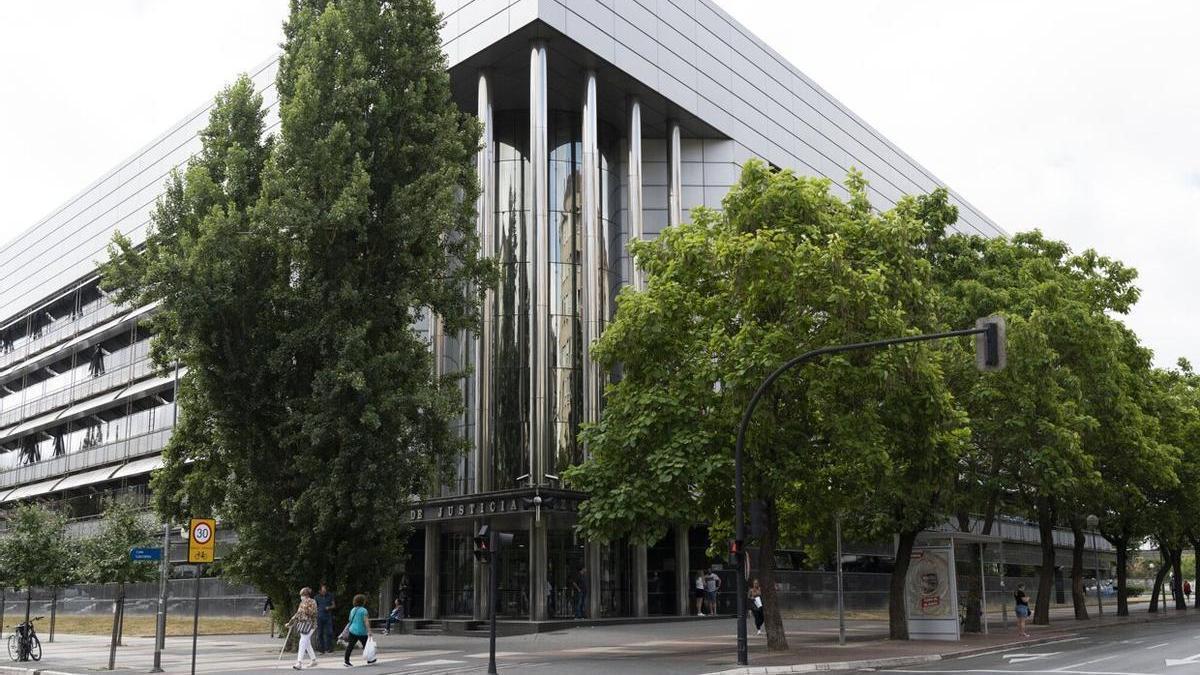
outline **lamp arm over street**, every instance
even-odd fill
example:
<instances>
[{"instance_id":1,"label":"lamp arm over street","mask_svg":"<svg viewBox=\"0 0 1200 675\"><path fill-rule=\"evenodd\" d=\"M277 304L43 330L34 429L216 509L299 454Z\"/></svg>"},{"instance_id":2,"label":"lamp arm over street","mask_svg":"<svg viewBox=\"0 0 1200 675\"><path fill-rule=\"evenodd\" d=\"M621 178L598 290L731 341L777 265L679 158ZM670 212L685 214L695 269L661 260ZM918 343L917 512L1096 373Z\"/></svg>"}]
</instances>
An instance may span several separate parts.
<instances>
[{"instance_id":1,"label":"lamp arm over street","mask_svg":"<svg viewBox=\"0 0 1200 675\"><path fill-rule=\"evenodd\" d=\"M976 327L940 333L915 335L858 343L825 347L806 352L784 363L764 379L753 393L741 417L735 448L735 551L744 551L745 529L744 517L743 452L746 432L755 409L760 399L778 378L793 368L818 357L832 354L886 347L894 345L937 340L973 335L986 336L977 346L977 363L981 370L997 370L1005 366L1004 322L1002 317L987 317L977 322ZM744 575L739 572L735 575L737 583L737 665L748 665L746 582Z\"/></svg>"}]
</instances>

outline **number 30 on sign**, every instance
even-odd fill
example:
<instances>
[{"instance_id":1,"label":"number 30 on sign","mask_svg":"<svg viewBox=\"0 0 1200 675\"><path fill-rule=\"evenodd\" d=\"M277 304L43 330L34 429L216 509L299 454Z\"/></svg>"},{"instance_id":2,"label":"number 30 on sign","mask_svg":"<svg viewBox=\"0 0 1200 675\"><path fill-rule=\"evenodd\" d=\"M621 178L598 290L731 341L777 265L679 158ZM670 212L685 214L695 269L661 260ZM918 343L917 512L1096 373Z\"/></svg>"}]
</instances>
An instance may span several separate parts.
<instances>
[{"instance_id":1,"label":"number 30 on sign","mask_svg":"<svg viewBox=\"0 0 1200 675\"><path fill-rule=\"evenodd\" d=\"M216 523L214 519L202 518L192 518L190 522L189 532L188 563L211 563L214 559Z\"/></svg>"}]
</instances>

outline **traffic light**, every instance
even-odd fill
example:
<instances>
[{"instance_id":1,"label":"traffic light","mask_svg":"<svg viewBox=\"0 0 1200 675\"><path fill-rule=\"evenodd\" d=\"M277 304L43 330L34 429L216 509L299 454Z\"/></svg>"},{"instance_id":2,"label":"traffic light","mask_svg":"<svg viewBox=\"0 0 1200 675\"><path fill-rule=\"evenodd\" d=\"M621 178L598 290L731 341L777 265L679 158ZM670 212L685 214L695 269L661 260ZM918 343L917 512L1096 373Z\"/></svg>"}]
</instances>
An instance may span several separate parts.
<instances>
[{"instance_id":1,"label":"traffic light","mask_svg":"<svg viewBox=\"0 0 1200 675\"><path fill-rule=\"evenodd\" d=\"M978 369L982 371L996 371L1003 370L1006 365L1006 327L1003 317L996 315L977 319L976 328L986 328L985 332L976 335L976 364Z\"/></svg>"},{"instance_id":2,"label":"traffic light","mask_svg":"<svg viewBox=\"0 0 1200 675\"><path fill-rule=\"evenodd\" d=\"M739 560L744 549L744 544L742 540L730 540L730 552L733 560Z\"/></svg>"},{"instance_id":3,"label":"traffic light","mask_svg":"<svg viewBox=\"0 0 1200 675\"><path fill-rule=\"evenodd\" d=\"M473 539L474 545L473 553L476 560L481 563L488 563L491 557L490 542L488 530L488 526L484 525Z\"/></svg>"}]
</instances>

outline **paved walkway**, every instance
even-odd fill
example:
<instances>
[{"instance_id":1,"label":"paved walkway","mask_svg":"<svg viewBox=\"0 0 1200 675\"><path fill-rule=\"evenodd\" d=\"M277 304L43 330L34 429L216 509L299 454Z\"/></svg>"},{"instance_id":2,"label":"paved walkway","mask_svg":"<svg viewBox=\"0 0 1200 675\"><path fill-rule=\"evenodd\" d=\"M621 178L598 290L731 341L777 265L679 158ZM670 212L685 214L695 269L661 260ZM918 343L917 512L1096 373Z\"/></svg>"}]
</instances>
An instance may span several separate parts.
<instances>
[{"instance_id":1,"label":"paved walkway","mask_svg":"<svg viewBox=\"0 0 1200 675\"><path fill-rule=\"evenodd\" d=\"M735 622L728 616L694 621L616 626L581 627L547 633L499 638L498 661L501 671L558 674L591 673L668 673L697 674L735 671ZM751 636L751 663L755 668L895 658L914 660L965 651L988 651L1019 641L1011 624L1007 632L994 623L990 635L968 635L959 643L887 641L885 621L849 621L847 646L837 645L837 622L826 620L793 620L785 623L791 649L782 653L767 653L764 638ZM396 635L378 636L380 659L367 673L477 673L486 671L488 641L477 637ZM200 638L196 673L271 673L290 669L291 654L277 662L281 641L261 635ZM45 645L43 662L30 665L46 673L57 672L76 674L97 672L107 664L107 638L86 636L59 636L55 643ZM1083 629L1158 620L1200 621L1200 613L1168 611L1152 618L1141 608L1125 620L1108 614L1103 618L1081 623L1059 615L1049 627L1030 626L1033 641L1064 639ZM147 672L152 664L153 639L131 637L118 652L117 669L129 672ZM191 638L169 638L162 662L167 673L189 673ZM339 653L324 656L316 672L344 671ZM30 675L29 671L0 670L0 675ZM351 660L363 667L359 650Z\"/></svg>"}]
</instances>

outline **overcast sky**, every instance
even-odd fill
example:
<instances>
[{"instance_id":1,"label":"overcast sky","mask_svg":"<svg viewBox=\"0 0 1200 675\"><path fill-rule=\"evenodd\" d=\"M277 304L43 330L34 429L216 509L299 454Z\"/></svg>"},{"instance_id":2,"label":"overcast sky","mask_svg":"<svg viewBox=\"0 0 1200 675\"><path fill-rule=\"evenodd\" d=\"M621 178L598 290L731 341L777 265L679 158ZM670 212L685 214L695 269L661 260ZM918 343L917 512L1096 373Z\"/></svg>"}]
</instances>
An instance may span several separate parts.
<instances>
[{"instance_id":1,"label":"overcast sky","mask_svg":"<svg viewBox=\"0 0 1200 675\"><path fill-rule=\"evenodd\" d=\"M1010 232L1037 227L1079 249L1093 247L1139 268L1144 296L1129 321L1165 366L1183 355L1200 365L1200 319L1194 299L1200 286L1200 264L1192 260L1200 244L1200 2L1167 2L892 0L865 1L719 0L720 4L775 49ZM286 0L105 0L5 4L0 38L0 243L25 229L206 100L238 72L250 69L275 53Z\"/></svg>"}]
</instances>

